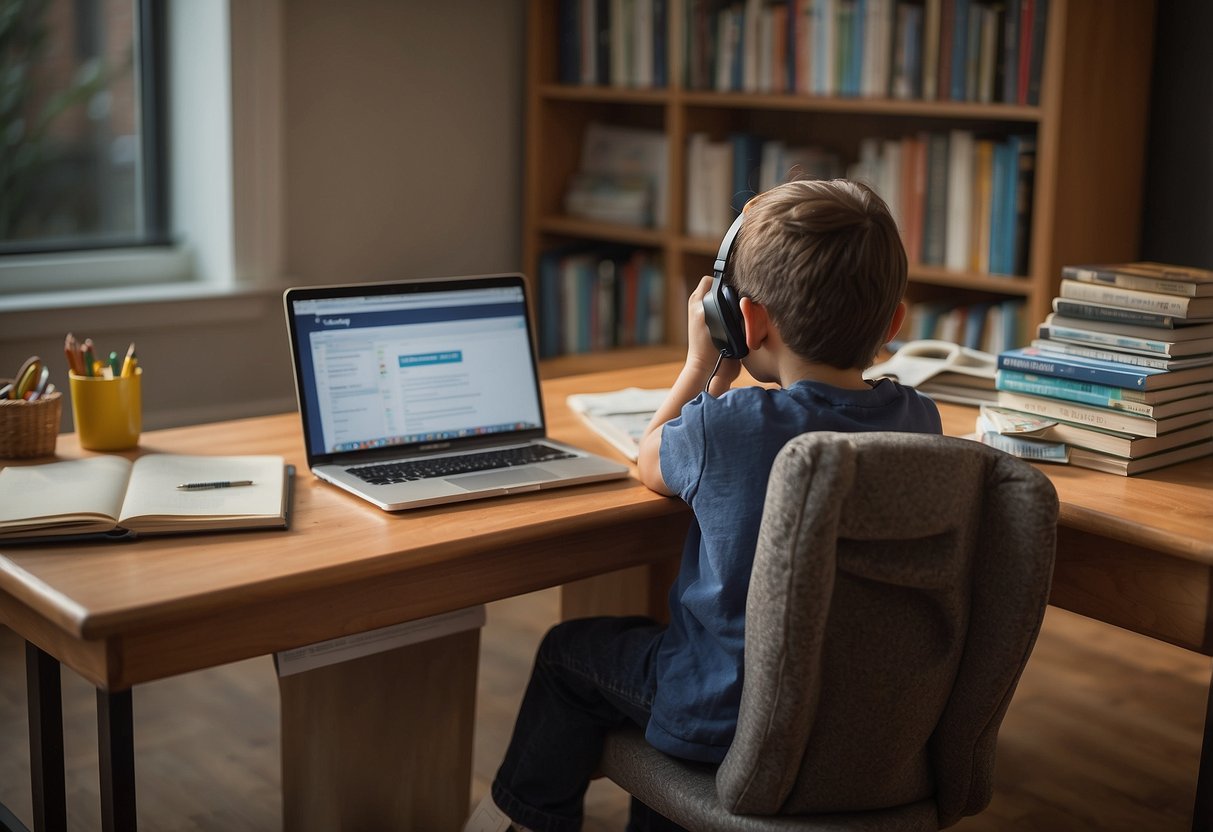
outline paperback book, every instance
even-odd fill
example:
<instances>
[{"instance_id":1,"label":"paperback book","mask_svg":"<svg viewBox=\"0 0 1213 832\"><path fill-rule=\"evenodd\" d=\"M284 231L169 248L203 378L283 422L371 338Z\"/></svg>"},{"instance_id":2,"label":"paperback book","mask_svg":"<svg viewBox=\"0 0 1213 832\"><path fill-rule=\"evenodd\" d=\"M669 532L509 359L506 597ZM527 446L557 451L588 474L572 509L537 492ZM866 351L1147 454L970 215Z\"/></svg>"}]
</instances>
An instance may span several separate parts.
<instances>
[{"instance_id":1,"label":"paperback book","mask_svg":"<svg viewBox=\"0 0 1213 832\"><path fill-rule=\"evenodd\" d=\"M1148 391L1213 380L1213 364L1171 371L1082 356L1051 353L1036 347L1025 347L1002 351L997 358L998 369L1011 370L1116 387Z\"/></svg>"},{"instance_id":2,"label":"paperback book","mask_svg":"<svg viewBox=\"0 0 1213 832\"><path fill-rule=\"evenodd\" d=\"M1147 354L1180 357L1213 353L1213 324L1201 324L1164 331L1148 327L1106 322L1097 323L1059 315L1053 312L1037 330L1038 337L1069 342L1098 345Z\"/></svg>"},{"instance_id":3,"label":"paperback book","mask_svg":"<svg viewBox=\"0 0 1213 832\"><path fill-rule=\"evenodd\" d=\"M1125 476L1132 476L1190 460L1213 455L1213 439L1208 439L1173 449L1132 459L1097 452L1081 448L1070 448L1069 463L1075 466Z\"/></svg>"},{"instance_id":4,"label":"paperback book","mask_svg":"<svg viewBox=\"0 0 1213 832\"><path fill-rule=\"evenodd\" d=\"M1155 355L1145 355L1089 345L1077 344L1046 339L1034 339L1029 345L1046 353L1084 358L1090 358L1118 363L1163 370L1173 371L1191 368L1213 366L1213 354L1198 355L1185 358L1171 358ZM1213 380L1213 371L1209 371L1209 378Z\"/></svg>"},{"instance_id":5,"label":"paperback book","mask_svg":"<svg viewBox=\"0 0 1213 832\"><path fill-rule=\"evenodd\" d=\"M1067 379L1008 370L999 370L996 381L997 389L1040 396L1044 396L1156 418L1167 416L1213 406L1213 382L1181 386L1154 391L1142 391L1083 382Z\"/></svg>"},{"instance_id":6,"label":"paperback book","mask_svg":"<svg viewBox=\"0 0 1213 832\"><path fill-rule=\"evenodd\" d=\"M1208 320L1213 316L1213 297L1187 297L1120 287L1078 280L1062 279L1060 286L1060 297L1067 298L1171 316L1181 319Z\"/></svg>"},{"instance_id":7,"label":"paperback book","mask_svg":"<svg viewBox=\"0 0 1213 832\"><path fill-rule=\"evenodd\" d=\"M1213 271L1151 262L1135 262L1122 264L1065 266L1062 271L1063 278L1095 284L1188 297L1213 297Z\"/></svg>"}]
</instances>

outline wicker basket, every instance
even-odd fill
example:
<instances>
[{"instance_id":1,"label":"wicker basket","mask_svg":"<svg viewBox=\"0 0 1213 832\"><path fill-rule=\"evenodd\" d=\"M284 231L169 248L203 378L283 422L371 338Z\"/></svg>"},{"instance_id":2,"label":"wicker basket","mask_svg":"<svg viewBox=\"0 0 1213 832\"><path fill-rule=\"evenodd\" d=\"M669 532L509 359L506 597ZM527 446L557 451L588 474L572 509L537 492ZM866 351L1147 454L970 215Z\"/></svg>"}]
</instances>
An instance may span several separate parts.
<instances>
[{"instance_id":1,"label":"wicker basket","mask_svg":"<svg viewBox=\"0 0 1213 832\"><path fill-rule=\"evenodd\" d=\"M62 397L58 391L35 401L0 399L0 458L30 458L53 455L60 426Z\"/></svg>"}]
</instances>

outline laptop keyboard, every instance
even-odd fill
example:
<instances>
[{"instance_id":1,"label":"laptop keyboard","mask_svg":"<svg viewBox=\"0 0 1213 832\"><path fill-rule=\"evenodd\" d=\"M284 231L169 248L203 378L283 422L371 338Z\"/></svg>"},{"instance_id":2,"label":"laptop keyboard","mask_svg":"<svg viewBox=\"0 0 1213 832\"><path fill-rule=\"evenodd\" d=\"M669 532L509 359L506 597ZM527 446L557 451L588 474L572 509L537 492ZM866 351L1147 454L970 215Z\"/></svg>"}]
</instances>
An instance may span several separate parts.
<instances>
[{"instance_id":1,"label":"laptop keyboard","mask_svg":"<svg viewBox=\"0 0 1213 832\"><path fill-rule=\"evenodd\" d=\"M545 445L529 445L521 447L471 454L353 467L345 470L371 484L382 485L511 467L554 460L574 458L575 454Z\"/></svg>"}]
</instances>

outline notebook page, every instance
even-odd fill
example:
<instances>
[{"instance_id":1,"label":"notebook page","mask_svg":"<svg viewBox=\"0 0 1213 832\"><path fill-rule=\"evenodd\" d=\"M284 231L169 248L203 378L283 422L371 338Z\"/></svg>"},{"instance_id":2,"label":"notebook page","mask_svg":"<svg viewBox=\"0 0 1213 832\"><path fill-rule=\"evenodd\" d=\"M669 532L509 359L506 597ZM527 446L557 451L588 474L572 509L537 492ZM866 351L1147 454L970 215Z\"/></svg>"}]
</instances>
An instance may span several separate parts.
<instances>
[{"instance_id":1,"label":"notebook page","mask_svg":"<svg viewBox=\"0 0 1213 832\"><path fill-rule=\"evenodd\" d=\"M131 466L129 460L116 456L98 456L83 459L28 466L9 466L0 471L0 529L30 529L70 523L82 523L89 527L110 528L118 516Z\"/></svg>"},{"instance_id":2,"label":"notebook page","mask_svg":"<svg viewBox=\"0 0 1213 832\"><path fill-rule=\"evenodd\" d=\"M122 523L134 518L234 518L258 516L275 517L281 515L284 489L283 457L270 455L212 456L153 454L139 458L135 463L120 519ZM188 491L178 489L178 485L187 483L252 480L253 485Z\"/></svg>"}]
</instances>

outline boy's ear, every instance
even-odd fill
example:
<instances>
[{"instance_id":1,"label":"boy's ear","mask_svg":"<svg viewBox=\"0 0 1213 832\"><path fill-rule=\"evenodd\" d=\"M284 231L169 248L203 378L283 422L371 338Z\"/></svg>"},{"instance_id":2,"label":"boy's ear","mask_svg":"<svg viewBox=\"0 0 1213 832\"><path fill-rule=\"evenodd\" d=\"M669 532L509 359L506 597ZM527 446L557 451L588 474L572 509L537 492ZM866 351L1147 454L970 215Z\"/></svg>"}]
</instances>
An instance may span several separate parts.
<instances>
[{"instance_id":1,"label":"boy's ear","mask_svg":"<svg viewBox=\"0 0 1213 832\"><path fill-rule=\"evenodd\" d=\"M746 345L751 352L760 348L767 339L770 333L771 322L767 311L764 305L753 301L750 297L742 296L739 303L745 329Z\"/></svg>"},{"instance_id":2,"label":"boy's ear","mask_svg":"<svg viewBox=\"0 0 1213 832\"><path fill-rule=\"evenodd\" d=\"M903 301L897 305L890 322L889 329L885 338L884 343L888 343L896 337L900 330L907 314L907 304Z\"/></svg>"}]
</instances>

